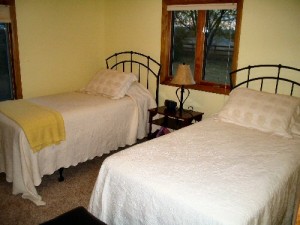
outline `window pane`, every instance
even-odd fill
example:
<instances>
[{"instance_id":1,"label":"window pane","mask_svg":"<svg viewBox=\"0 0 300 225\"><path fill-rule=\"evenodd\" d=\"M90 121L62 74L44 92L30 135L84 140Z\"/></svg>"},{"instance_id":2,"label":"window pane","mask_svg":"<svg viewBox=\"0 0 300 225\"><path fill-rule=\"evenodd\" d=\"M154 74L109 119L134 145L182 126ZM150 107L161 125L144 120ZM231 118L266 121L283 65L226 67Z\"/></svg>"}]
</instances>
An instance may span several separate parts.
<instances>
[{"instance_id":1,"label":"window pane","mask_svg":"<svg viewBox=\"0 0 300 225\"><path fill-rule=\"evenodd\" d=\"M230 82L228 74L231 70L232 59L234 48L234 40L236 21L236 10L210 10L206 12L205 42L205 47L203 67L203 80L209 81L214 83L225 84L229 84Z\"/></svg>"},{"instance_id":2,"label":"window pane","mask_svg":"<svg viewBox=\"0 0 300 225\"><path fill-rule=\"evenodd\" d=\"M4 100L13 99L12 83L11 74L11 60L9 48L8 28L9 24L0 23L0 100Z\"/></svg>"},{"instance_id":3,"label":"window pane","mask_svg":"<svg viewBox=\"0 0 300 225\"><path fill-rule=\"evenodd\" d=\"M177 70L178 64L184 63L190 65L193 74L194 73L195 61L196 34L198 11L174 11L173 16L172 31L173 37L172 41L170 70L172 75L175 75Z\"/></svg>"}]
</instances>

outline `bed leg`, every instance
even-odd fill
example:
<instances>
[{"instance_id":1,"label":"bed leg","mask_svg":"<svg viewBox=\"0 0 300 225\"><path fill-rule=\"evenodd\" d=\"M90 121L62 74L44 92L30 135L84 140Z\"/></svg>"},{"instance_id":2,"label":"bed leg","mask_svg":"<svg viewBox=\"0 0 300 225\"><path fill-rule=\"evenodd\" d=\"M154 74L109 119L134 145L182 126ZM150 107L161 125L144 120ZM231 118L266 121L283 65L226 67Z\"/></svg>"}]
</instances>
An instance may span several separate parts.
<instances>
[{"instance_id":1,"label":"bed leg","mask_svg":"<svg viewBox=\"0 0 300 225\"><path fill-rule=\"evenodd\" d=\"M58 181L60 182L64 181L63 172L64 168L60 168L59 171L59 176Z\"/></svg>"}]
</instances>

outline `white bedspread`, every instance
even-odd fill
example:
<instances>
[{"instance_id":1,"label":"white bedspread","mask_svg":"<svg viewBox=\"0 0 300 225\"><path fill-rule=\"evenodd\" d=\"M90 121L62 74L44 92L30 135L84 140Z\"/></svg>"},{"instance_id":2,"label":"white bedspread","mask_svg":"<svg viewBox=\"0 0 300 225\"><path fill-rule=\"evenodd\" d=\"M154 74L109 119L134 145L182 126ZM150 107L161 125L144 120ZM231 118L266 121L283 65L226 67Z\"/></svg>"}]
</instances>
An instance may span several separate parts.
<instances>
[{"instance_id":1,"label":"white bedspread","mask_svg":"<svg viewBox=\"0 0 300 225\"><path fill-rule=\"evenodd\" d=\"M211 118L156 139L135 146L111 156L105 160L102 166L91 197L89 208L90 212L108 224L137 225L135 224L152 225L200 224L205 225L234 225L267 224L272 225L291 224L295 217L299 201L300 161L300 138L288 139L218 121Z\"/></svg>"},{"instance_id":2,"label":"white bedspread","mask_svg":"<svg viewBox=\"0 0 300 225\"><path fill-rule=\"evenodd\" d=\"M14 122L0 113L0 172L6 172L6 180L13 183L13 194L17 194L22 193L22 197L29 199L38 205L43 205L44 203L34 187L41 183L43 175L51 174L62 167L67 168L109 152L123 146L135 143L137 138L145 137L147 132L146 127L147 107L155 107L155 102L147 92L139 91L136 94L133 90L134 93L119 100L113 100L100 96L96 96L75 92L42 97L31 99L30 101L49 107L56 110L61 113L64 119L66 134L66 140L59 145L46 147L37 153L33 153L30 147L23 130ZM135 89L139 90L142 88L136 85ZM144 117L138 117L139 113ZM143 109L143 113L139 111Z\"/></svg>"}]
</instances>

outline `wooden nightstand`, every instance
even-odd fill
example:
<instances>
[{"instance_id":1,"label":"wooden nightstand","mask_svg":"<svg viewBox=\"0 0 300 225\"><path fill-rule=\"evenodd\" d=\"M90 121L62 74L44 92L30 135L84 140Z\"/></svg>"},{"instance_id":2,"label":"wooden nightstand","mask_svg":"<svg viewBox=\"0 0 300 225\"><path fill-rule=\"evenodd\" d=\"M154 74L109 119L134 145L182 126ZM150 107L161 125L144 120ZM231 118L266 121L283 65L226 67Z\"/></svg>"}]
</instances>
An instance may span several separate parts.
<instances>
[{"instance_id":1,"label":"wooden nightstand","mask_svg":"<svg viewBox=\"0 0 300 225\"><path fill-rule=\"evenodd\" d=\"M152 126L153 124L168 128L175 130L179 129L186 126L191 125L194 120L198 122L202 120L202 117L204 113L190 110L183 110L182 114L180 114L178 110L176 111L168 111L166 107L164 106L160 106L162 107L153 108L148 110L149 112L149 131L148 136L149 140L151 138L152 130ZM163 117L158 119L153 120L153 117L158 114L163 115Z\"/></svg>"}]
</instances>

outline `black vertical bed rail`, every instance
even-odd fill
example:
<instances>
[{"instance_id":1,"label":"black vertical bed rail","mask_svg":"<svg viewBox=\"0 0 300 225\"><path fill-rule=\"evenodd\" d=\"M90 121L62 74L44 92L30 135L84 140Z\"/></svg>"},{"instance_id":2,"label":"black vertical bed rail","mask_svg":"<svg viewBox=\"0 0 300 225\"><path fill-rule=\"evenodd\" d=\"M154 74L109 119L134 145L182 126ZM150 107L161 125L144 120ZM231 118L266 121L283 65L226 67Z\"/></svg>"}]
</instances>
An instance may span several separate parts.
<instances>
[{"instance_id":1,"label":"black vertical bed rail","mask_svg":"<svg viewBox=\"0 0 300 225\"><path fill-rule=\"evenodd\" d=\"M149 79L151 73L155 77L156 81L155 99L157 104L158 104L159 96L159 78L161 67L160 63L159 63L155 60L149 56L145 55L144 54L132 51L125 51L123 52L119 52L112 55L106 59L106 67L112 69L117 69L119 64L123 64L122 65L123 72L125 72L126 66L129 62L130 70L130 72L133 72L133 64L137 64L138 66L138 77L139 83L141 80L141 67L142 67L146 68L147 72L146 73L146 85L148 90L149 88ZM140 60L135 59L134 55L138 55ZM122 57L117 58L120 55L124 56L124 58ZM109 60L115 59L114 62L113 62ZM145 62L145 58L146 60L146 65Z\"/></svg>"},{"instance_id":2,"label":"black vertical bed rail","mask_svg":"<svg viewBox=\"0 0 300 225\"><path fill-rule=\"evenodd\" d=\"M118 61L118 55L116 55L115 60L116 64ZM116 65L116 69L118 69L118 65Z\"/></svg>"},{"instance_id":3,"label":"black vertical bed rail","mask_svg":"<svg viewBox=\"0 0 300 225\"><path fill-rule=\"evenodd\" d=\"M291 89L290 95L292 96L293 95L294 87L295 83L293 83Z\"/></svg>"},{"instance_id":4,"label":"black vertical bed rail","mask_svg":"<svg viewBox=\"0 0 300 225\"><path fill-rule=\"evenodd\" d=\"M261 79L260 90L261 91L262 91L264 79Z\"/></svg>"},{"instance_id":5,"label":"black vertical bed rail","mask_svg":"<svg viewBox=\"0 0 300 225\"><path fill-rule=\"evenodd\" d=\"M117 63L118 59L118 55L116 53L115 55L115 63ZM117 65L116 68L117 70Z\"/></svg>"},{"instance_id":6,"label":"black vertical bed rail","mask_svg":"<svg viewBox=\"0 0 300 225\"><path fill-rule=\"evenodd\" d=\"M149 70L147 70L147 90L149 87ZM149 69L149 62L150 58L148 55L147 60L147 66Z\"/></svg>"},{"instance_id":7,"label":"black vertical bed rail","mask_svg":"<svg viewBox=\"0 0 300 225\"><path fill-rule=\"evenodd\" d=\"M291 84L290 96L291 95L292 97L295 85L299 86L300 88L300 83L296 81L285 78L280 76L282 71L282 69L294 71L300 72L300 69L294 67L286 66L285 66L281 64L273 65L275 64L263 64L261 65L256 65L244 67L240 69L230 72L230 79L231 89L233 89L240 86L245 84L247 88L249 87L249 83L253 81L260 81L260 91L262 91L264 83L264 80L276 80L276 82L274 91L277 95L278 91L279 81L284 81ZM256 75L255 77L251 78L252 73L253 75L253 70L256 68L266 68L268 67L273 68L277 68L277 74L273 76L260 76ZM241 81L240 83L233 84L233 76L235 75L237 76L239 72L245 71L243 70L247 70L247 77L245 81Z\"/></svg>"},{"instance_id":8,"label":"black vertical bed rail","mask_svg":"<svg viewBox=\"0 0 300 225\"><path fill-rule=\"evenodd\" d=\"M140 79L141 67L139 63L138 68L138 80L140 83Z\"/></svg>"},{"instance_id":9,"label":"black vertical bed rail","mask_svg":"<svg viewBox=\"0 0 300 225\"><path fill-rule=\"evenodd\" d=\"M132 63L133 57L133 53L131 50L130 55L130 71L132 74ZM123 71L124 71L124 70L123 69ZM139 75L140 75L140 74L139 73Z\"/></svg>"},{"instance_id":10,"label":"black vertical bed rail","mask_svg":"<svg viewBox=\"0 0 300 225\"><path fill-rule=\"evenodd\" d=\"M249 64L248 69L247 78L247 82L246 87L248 88L250 77L251 71L251 67Z\"/></svg>"},{"instance_id":11,"label":"black vertical bed rail","mask_svg":"<svg viewBox=\"0 0 300 225\"><path fill-rule=\"evenodd\" d=\"M277 94L279 80L280 78L280 73L282 65L280 63L278 66L277 78L276 82L275 93Z\"/></svg>"}]
</instances>

